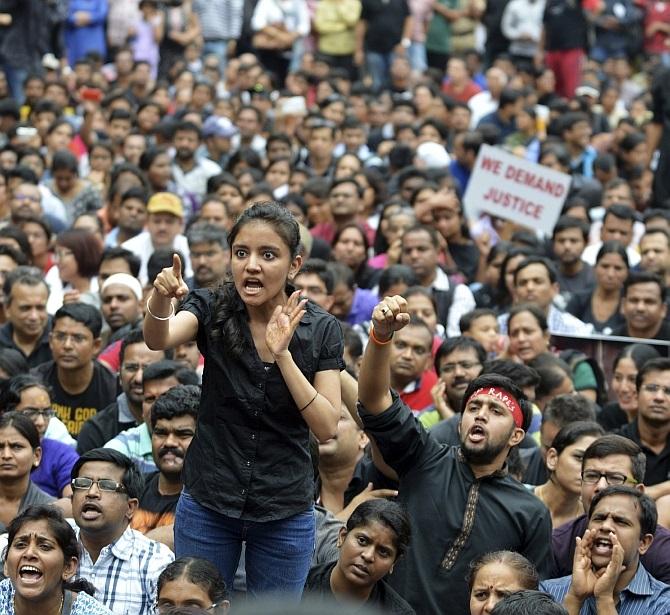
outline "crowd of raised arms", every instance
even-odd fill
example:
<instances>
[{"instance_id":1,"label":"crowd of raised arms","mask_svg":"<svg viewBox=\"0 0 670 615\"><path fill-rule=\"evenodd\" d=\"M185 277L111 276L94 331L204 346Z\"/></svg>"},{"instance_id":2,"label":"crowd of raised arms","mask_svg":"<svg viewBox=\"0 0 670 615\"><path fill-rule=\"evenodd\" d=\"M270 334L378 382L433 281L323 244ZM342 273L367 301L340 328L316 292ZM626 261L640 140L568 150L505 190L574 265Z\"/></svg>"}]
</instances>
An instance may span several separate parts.
<instances>
[{"instance_id":1,"label":"crowd of raised arms","mask_svg":"<svg viewBox=\"0 0 670 615\"><path fill-rule=\"evenodd\" d=\"M366 615L670 615L670 5L670 0L0 0L0 561L0 615Z\"/></svg>"}]
</instances>

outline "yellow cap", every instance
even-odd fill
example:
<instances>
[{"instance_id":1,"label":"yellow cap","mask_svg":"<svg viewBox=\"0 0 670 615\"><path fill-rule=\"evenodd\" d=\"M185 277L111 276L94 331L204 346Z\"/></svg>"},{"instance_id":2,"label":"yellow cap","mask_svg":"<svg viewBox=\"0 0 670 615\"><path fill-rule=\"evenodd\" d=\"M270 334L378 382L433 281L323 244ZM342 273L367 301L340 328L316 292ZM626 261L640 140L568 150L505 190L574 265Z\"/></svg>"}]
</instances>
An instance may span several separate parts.
<instances>
[{"instance_id":1,"label":"yellow cap","mask_svg":"<svg viewBox=\"0 0 670 615\"><path fill-rule=\"evenodd\" d=\"M147 206L147 213L166 213L171 214L179 218L183 218L184 214L184 211L181 199L177 195L166 192L160 192L153 195L149 200Z\"/></svg>"}]
</instances>

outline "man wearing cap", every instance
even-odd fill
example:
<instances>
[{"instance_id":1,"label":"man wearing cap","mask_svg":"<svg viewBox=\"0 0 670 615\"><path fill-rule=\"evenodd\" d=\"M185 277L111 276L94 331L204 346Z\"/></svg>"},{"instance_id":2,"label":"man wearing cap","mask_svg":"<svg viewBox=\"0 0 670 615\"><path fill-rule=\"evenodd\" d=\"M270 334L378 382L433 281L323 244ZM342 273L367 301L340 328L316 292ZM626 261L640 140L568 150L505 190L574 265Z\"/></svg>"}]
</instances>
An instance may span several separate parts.
<instances>
[{"instance_id":1,"label":"man wearing cap","mask_svg":"<svg viewBox=\"0 0 670 615\"><path fill-rule=\"evenodd\" d=\"M196 153L201 143L201 131L197 125L188 121L181 121L176 124L173 135L173 145L175 153L172 166L172 171L175 182L188 198L186 204L188 219L196 213L207 191L207 181L213 176L221 173L221 167L215 162L207 158L197 158Z\"/></svg>"},{"instance_id":2,"label":"man wearing cap","mask_svg":"<svg viewBox=\"0 0 670 615\"><path fill-rule=\"evenodd\" d=\"M429 435L394 391L390 390L389 365L393 334L408 324L410 317L405 298L385 297L373 310L370 338L362 362L359 381L359 414L367 434L376 444L381 457L375 459L378 468L390 476L394 473L399 477L399 499L420 531L415 532L408 552L396 565L388 581L420 614L443 614L447 604L450 615L469 615L469 594L465 578L471 561L484 553L506 549L521 553L535 565L542 577L547 570L550 558L551 521L547 508L507 472L506 459L511 449L520 444L531 421L532 409L524 393L508 378L494 374L476 377L464 392L459 429L460 447L450 447L439 443Z\"/></svg>"},{"instance_id":3,"label":"man wearing cap","mask_svg":"<svg viewBox=\"0 0 670 615\"><path fill-rule=\"evenodd\" d=\"M229 118L216 116L212 115L205 122L202 129L202 134L206 150L206 154L205 158L219 165L223 170L226 166L231 154L231 138L240 131L230 122Z\"/></svg>"},{"instance_id":4,"label":"man wearing cap","mask_svg":"<svg viewBox=\"0 0 670 615\"><path fill-rule=\"evenodd\" d=\"M157 248L172 248L180 251L184 256L185 261L184 276L188 277L192 275L187 239L181 232L183 224L184 212L182 201L177 195L166 192L158 192L151 197L147 205L147 230L124 242L122 247L136 254L141 260L139 279L144 286L148 283L147 263L150 257Z\"/></svg>"},{"instance_id":5,"label":"man wearing cap","mask_svg":"<svg viewBox=\"0 0 670 615\"><path fill-rule=\"evenodd\" d=\"M105 320L112 332L108 340L108 345L125 337L128 332L141 321L142 315L141 308L142 288L138 280L129 274L117 273L110 276L104 283L100 292L102 304L101 308Z\"/></svg>"}]
</instances>

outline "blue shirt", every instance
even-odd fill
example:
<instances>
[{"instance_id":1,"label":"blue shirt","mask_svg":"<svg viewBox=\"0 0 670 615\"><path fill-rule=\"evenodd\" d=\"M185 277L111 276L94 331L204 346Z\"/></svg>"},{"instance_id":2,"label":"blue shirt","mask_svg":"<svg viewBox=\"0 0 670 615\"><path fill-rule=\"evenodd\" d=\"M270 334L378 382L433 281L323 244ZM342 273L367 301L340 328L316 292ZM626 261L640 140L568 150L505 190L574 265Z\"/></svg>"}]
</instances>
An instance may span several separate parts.
<instances>
[{"instance_id":1,"label":"blue shirt","mask_svg":"<svg viewBox=\"0 0 670 615\"><path fill-rule=\"evenodd\" d=\"M618 615L668 615L670 611L670 586L659 581L649 574L642 564L639 564L635 575L627 587L620 592L617 608ZM566 576L561 578L544 581L540 583L540 589L552 595L557 602L562 603L569 590L572 576ZM584 602L580 610L580 615L597 615L596 602L594 596L590 596Z\"/></svg>"},{"instance_id":2,"label":"blue shirt","mask_svg":"<svg viewBox=\"0 0 670 615\"><path fill-rule=\"evenodd\" d=\"M371 320L372 312L379 301L379 296L374 292L370 290L360 288L356 288L354 292L354 296L349 314L346 321L352 326L358 324Z\"/></svg>"}]
</instances>

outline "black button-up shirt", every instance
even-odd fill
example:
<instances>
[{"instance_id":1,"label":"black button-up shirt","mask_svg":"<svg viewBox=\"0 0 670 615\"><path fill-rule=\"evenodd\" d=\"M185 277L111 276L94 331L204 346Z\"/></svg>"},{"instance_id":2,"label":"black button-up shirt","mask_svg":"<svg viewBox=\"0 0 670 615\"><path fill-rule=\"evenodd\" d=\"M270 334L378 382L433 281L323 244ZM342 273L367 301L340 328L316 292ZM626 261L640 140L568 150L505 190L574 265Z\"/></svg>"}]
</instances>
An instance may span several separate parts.
<instances>
[{"instance_id":1,"label":"black button-up shirt","mask_svg":"<svg viewBox=\"0 0 670 615\"><path fill-rule=\"evenodd\" d=\"M13 337L13 326L9 321L0 327L0 348L9 348L18 351L26 360L31 369L53 359L49 343L49 336L51 329L51 317L48 322L43 332L30 355L26 356L22 349L15 344Z\"/></svg>"},{"instance_id":2,"label":"black button-up shirt","mask_svg":"<svg viewBox=\"0 0 670 615\"><path fill-rule=\"evenodd\" d=\"M470 561L488 552L503 550L517 551L529 559L544 578L551 562L551 522L549 512L542 502L503 470L477 480L459 448L442 445L428 433L393 391L393 404L382 414L372 415L359 405L359 412L367 433L374 438L385 460L399 475L399 500L406 508L412 520L412 537L408 552L396 565L388 583L421 615L469 615L469 594L466 579Z\"/></svg>"},{"instance_id":3,"label":"black button-up shirt","mask_svg":"<svg viewBox=\"0 0 670 615\"><path fill-rule=\"evenodd\" d=\"M306 510L313 506L314 478L309 451L309 428L300 413L276 364L264 365L255 349L250 329L246 326L243 332L248 350L238 361L226 352L221 340L211 335L215 320L215 295L210 289L198 289L189 294L182 307L195 315L199 322L197 341L199 349L205 358L202 393L196 433L187 453L184 474L184 487L200 504L221 514L250 521L266 521L283 519ZM311 383L317 372L344 368L342 331L337 319L309 301L304 315L289 345L293 359Z\"/></svg>"}]
</instances>

